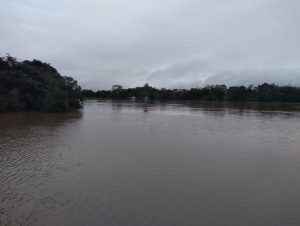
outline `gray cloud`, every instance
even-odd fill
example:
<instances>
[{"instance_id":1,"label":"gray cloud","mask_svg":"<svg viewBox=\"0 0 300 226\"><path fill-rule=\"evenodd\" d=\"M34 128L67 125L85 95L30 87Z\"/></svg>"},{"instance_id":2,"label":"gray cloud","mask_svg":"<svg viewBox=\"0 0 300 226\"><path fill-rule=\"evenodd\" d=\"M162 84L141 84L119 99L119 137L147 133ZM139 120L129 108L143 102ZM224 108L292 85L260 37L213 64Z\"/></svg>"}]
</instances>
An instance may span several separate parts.
<instances>
[{"instance_id":1,"label":"gray cloud","mask_svg":"<svg viewBox=\"0 0 300 226\"><path fill-rule=\"evenodd\" d=\"M265 82L285 85L289 85L291 84L299 86L300 84L300 69L273 69L257 70L254 69L250 70L235 72L229 72L231 71L219 73L212 76L205 81L205 84L215 84L236 85L257 85L261 84Z\"/></svg>"},{"instance_id":2,"label":"gray cloud","mask_svg":"<svg viewBox=\"0 0 300 226\"><path fill-rule=\"evenodd\" d=\"M51 0L14 0L10 1L0 0L0 54L10 53L22 59L37 58L50 63L61 72L77 79L84 88L100 89L109 88L112 84L119 83L127 87L141 85L147 82L159 87L185 87L198 86L210 83L243 84L257 83L262 81L284 84L299 84L300 78L299 68L300 58L300 29L298 25L300 18L300 1L296 0L201 0L138 0Z\"/></svg>"}]
</instances>

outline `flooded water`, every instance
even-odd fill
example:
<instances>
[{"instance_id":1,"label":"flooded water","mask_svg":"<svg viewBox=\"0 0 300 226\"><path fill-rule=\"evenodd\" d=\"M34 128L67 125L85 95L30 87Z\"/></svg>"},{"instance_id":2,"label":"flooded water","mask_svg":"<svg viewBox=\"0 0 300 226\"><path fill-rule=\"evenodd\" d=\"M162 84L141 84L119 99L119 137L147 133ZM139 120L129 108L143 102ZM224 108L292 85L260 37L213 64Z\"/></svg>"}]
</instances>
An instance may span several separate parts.
<instances>
[{"instance_id":1,"label":"flooded water","mask_svg":"<svg viewBox=\"0 0 300 226\"><path fill-rule=\"evenodd\" d=\"M30 113L0 114L0 225L76 225L127 226L220 226L260 226L300 226L300 113L298 105L235 104L183 102L136 103L88 100L82 112L62 114Z\"/></svg>"}]
</instances>

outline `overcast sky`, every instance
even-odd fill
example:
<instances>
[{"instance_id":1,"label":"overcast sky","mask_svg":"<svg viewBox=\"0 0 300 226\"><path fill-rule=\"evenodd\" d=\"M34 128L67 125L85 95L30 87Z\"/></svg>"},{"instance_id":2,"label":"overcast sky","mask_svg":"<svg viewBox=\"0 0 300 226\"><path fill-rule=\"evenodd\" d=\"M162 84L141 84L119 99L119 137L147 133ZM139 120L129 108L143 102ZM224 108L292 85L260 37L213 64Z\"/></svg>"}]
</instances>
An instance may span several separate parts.
<instances>
[{"instance_id":1,"label":"overcast sky","mask_svg":"<svg viewBox=\"0 0 300 226\"><path fill-rule=\"evenodd\" d=\"M126 87L141 85L145 83L158 87L179 88L186 88L218 83L229 85L254 84L265 82L274 82L280 84L300 84L300 0L294 0L0 0L0 55L8 53L22 60L35 58L49 63L59 70L61 74L71 76L78 80L83 88L100 89L110 88L114 84L120 84Z\"/></svg>"}]
</instances>

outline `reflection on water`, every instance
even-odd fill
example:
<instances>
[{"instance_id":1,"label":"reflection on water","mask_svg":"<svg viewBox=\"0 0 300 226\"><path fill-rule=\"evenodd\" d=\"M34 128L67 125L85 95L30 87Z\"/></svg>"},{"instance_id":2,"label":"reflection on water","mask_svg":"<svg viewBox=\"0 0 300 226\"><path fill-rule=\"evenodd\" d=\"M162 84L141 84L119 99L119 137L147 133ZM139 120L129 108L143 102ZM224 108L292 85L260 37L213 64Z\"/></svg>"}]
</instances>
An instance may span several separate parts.
<instances>
[{"instance_id":1,"label":"reflection on water","mask_svg":"<svg viewBox=\"0 0 300 226\"><path fill-rule=\"evenodd\" d=\"M166 101L138 102L124 101L120 102L121 101L114 101L110 101L111 106L113 111L120 111L124 108L125 109L143 110L145 112L158 110L161 111L167 111L167 110L183 112L183 111L196 112L208 112L210 115L213 111L221 114L230 113L238 114L249 113L249 111L252 113L256 113L267 114L267 118L271 115L281 114L285 113L290 115L293 114L299 115L300 108L300 104L274 103L252 102L230 102L196 101ZM98 103L103 104L106 102L98 98Z\"/></svg>"},{"instance_id":2,"label":"reflection on water","mask_svg":"<svg viewBox=\"0 0 300 226\"><path fill-rule=\"evenodd\" d=\"M193 102L142 102L87 100L83 111L78 113L58 114L30 113L0 114L0 225L132 225L156 225L160 226L189 225L300 225L300 140L299 105L281 104Z\"/></svg>"}]
</instances>

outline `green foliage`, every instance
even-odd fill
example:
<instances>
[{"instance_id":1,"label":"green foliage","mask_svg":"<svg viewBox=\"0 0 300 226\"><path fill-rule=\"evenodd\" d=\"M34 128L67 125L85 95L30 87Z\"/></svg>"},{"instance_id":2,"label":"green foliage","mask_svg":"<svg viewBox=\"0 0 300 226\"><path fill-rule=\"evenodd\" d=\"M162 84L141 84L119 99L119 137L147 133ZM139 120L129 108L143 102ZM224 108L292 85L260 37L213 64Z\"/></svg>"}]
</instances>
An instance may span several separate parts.
<instances>
[{"instance_id":1,"label":"green foliage","mask_svg":"<svg viewBox=\"0 0 300 226\"><path fill-rule=\"evenodd\" d=\"M235 87L237 86L233 87L229 87L226 92L226 100L237 101L243 101L247 100L248 91L246 87L244 86Z\"/></svg>"},{"instance_id":2,"label":"green foliage","mask_svg":"<svg viewBox=\"0 0 300 226\"><path fill-rule=\"evenodd\" d=\"M225 85L212 85L201 88L181 89L157 89L146 84L142 87L131 88L127 89L108 91L103 90L95 92L91 90L83 90L82 93L84 97L97 97L106 98L127 99L133 96L137 97L139 99L143 99L144 96L148 96L152 99L179 99L194 100L217 101L246 101L269 102L300 102L300 87L284 86L277 86L277 85L265 83L255 87L251 86L247 87L243 86L235 86L227 88Z\"/></svg>"},{"instance_id":3,"label":"green foliage","mask_svg":"<svg viewBox=\"0 0 300 226\"><path fill-rule=\"evenodd\" d=\"M14 58L9 55L5 57L0 57L0 112L11 111L41 111L62 112L71 110L81 108L81 88L73 78L69 77L64 77L59 74L56 69L49 64L36 60L19 62Z\"/></svg>"}]
</instances>

